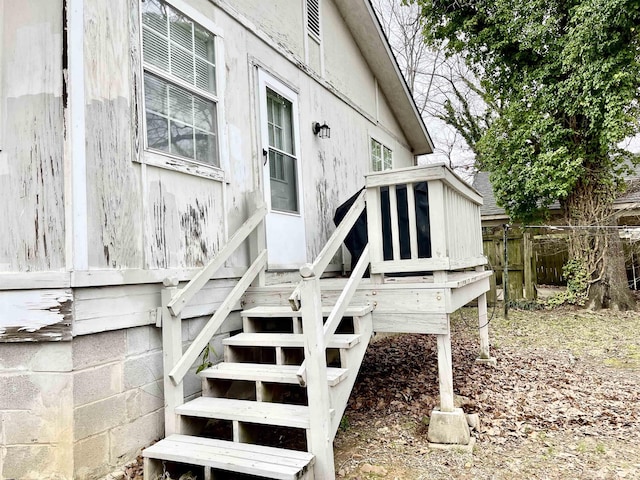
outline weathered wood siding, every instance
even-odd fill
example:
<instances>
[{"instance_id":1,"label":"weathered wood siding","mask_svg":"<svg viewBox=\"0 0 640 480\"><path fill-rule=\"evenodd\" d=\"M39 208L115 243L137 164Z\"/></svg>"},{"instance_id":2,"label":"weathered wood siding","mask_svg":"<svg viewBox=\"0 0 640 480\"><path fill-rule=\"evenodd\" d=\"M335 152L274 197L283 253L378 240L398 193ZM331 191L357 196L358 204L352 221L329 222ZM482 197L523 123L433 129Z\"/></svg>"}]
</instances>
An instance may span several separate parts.
<instances>
[{"instance_id":1,"label":"weathered wood siding","mask_svg":"<svg viewBox=\"0 0 640 480\"><path fill-rule=\"evenodd\" d=\"M2 106L6 118L0 162L0 220L4 226L0 239L0 272L65 272L73 263L64 254L72 251L71 227L65 234L65 213L69 221L81 209L70 211L75 200L64 193L86 179L86 218L78 226L86 231L88 271L77 270L56 289L91 287L74 297L74 311L79 312L76 334L154 322L147 296L137 307L127 302L112 322L91 307L93 289L108 272L161 270L184 271L204 265L249 216L254 192L261 191L263 182L257 83L258 68L263 69L298 93L300 152L308 259L314 258L334 229L332 218L337 207L364 185L364 176L370 169L370 137L375 137L393 149L394 167L410 166L414 160L401 129L333 1L322 0L322 40L319 45L306 36L303 2L269 2L269 8L254 0L186 0L189 5L211 20L220 31L224 54L219 58L221 111L220 142L222 174L217 179L145 164L143 119L139 0L84 0L83 5L84 77L67 79L84 93L84 157L74 157L65 118L69 113L66 97L65 0L28 0L24 2L3 2L2 68ZM321 140L310 131L313 121L327 122L331 128L331 139ZM242 250L227 263L229 273L248 265L248 253ZM71 170L77 160L86 163L86 178L72 178ZM123 285L116 293L124 298L136 288Z\"/></svg>"},{"instance_id":2,"label":"weathered wood siding","mask_svg":"<svg viewBox=\"0 0 640 480\"><path fill-rule=\"evenodd\" d=\"M162 169L150 167L147 171L146 180L147 199L145 213L145 229L149 236L146 245L148 269L202 266L217 253L220 246L224 244L222 188L219 182Z\"/></svg>"},{"instance_id":3,"label":"weathered wood siding","mask_svg":"<svg viewBox=\"0 0 640 480\"><path fill-rule=\"evenodd\" d=\"M0 291L0 342L52 341L71 340L72 310L73 296L71 289L41 289L39 290L7 291Z\"/></svg>"},{"instance_id":4,"label":"weathered wood siding","mask_svg":"<svg viewBox=\"0 0 640 480\"><path fill-rule=\"evenodd\" d=\"M132 162L136 159L139 141L138 132L137 100L139 53L138 43L129 41L138 33L137 0L86 0L84 6L85 102L87 185L87 220L90 268L143 268L142 245L142 200L139 165Z\"/></svg>"},{"instance_id":5,"label":"weathered wood siding","mask_svg":"<svg viewBox=\"0 0 640 480\"><path fill-rule=\"evenodd\" d=\"M84 73L88 267L92 269L132 269L196 267L203 264L247 217L247 197L261 185L261 156L258 150L254 78L257 64L263 67L299 92L304 203L309 206L306 215L309 258L317 253L333 228L331 220L335 207L361 187L363 175L370 169L369 138L374 135L394 150L394 166L411 165L412 157L372 73L331 0L324 0L321 13L322 41L315 57L306 34L303 1L266 7L252 0L234 2L190 0L190 4L215 22L223 30L226 52L221 61L225 73L224 110L227 125L221 125L222 150L228 152L223 162L226 186L220 181L168 171L136 162L143 155L141 121L141 81L138 0L84 1ZM11 233L0 236L0 268L4 271L60 270L65 268L64 184L63 175L64 142L63 51L64 0L30 0L17 5L6 1L3 17L3 79L7 140L0 158L0 183L6 208L0 209L0 219ZM312 121L327 121L332 129L331 141L321 141L309 132ZM246 264L246 254L235 259Z\"/></svg>"},{"instance_id":6,"label":"weathered wood siding","mask_svg":"<svg viewBox=\"0 0 640 480\"><path fill-rule=\"evenodd\" d=\"M304 36L305 28L303 23L304 19L303 6L306 0L297 1L283 0L258 1L253 0L212 0L216 3L231 6L247 18L252 24L275 40L282 47L300 58L304 58Z\"/></svg>"},{"instance_id":7,"label":"weathered wood siding","mask_svg":"<svg viewBox=\"0 0 640 480\"><path fill-rule=\"evenodd\" d=\"M327 80L341 91L348 95L351 100L373 118L377 118L376 111L376 91L375 78L372 74L355 41L341 18L340 14L332 1L322 1L322 24L324 28L323 36L325 59L325 73Z\"/></svg>"},{"instance_id":8,"label":"weathered wood siding","mask_svg":"<svg viewBox=\"0 0 640 480\"><path fill-rule=\"evenodd\" d=\"M231 2L214 1L222 10L215 16L225 36L226 88L225 92L227 129L229 140L229 155L227 196L230 232L247 216L240 215L247 193L261 184L262 155L259 145L255 80L257 68L263 68L298 92L301 151L302 192L304 200L308 259L314 259L334 229L332 218L337 207L364 186L364 175L370 171L370 137L375 137L393 150L395 167L412 166L414 158L382 92L377 91L376 80L332 1L324 0L322 6L323 45L317 52L323 55L322 62L312 55L318 45L312 41L307 42L308 64L300 45L304 46L304 17L298 8L256 10L254 1L233 2L232 9L227 8ZM322 140L311 133L311 126L314 121L327 122L331 128L331 139ZM290 56L274 54L274 50L261 39L265 34L273 39L275 46ZM274 33L274 27L290 21L299 27L287 27ZM323 73L319 67L321 63L325 66Z\"/></svg>"},{"instance_id":9,"label":"weathered wood siding","mask_svg":"<svg viewBox=\"0 0 640 480\"><path fill-rule=\"evenodd\" d=\"M85 0L85 57L87 156L89 257L90 268L143 268L147 269L193 267L200 267L215 254L225 237L222 182L139 163L143 142L140 123L142 114L138 0L116 0L109 2L98 0Z\"/></svg>"},{"instance_id":10,"label":"weathered wood siding","mask_svg":"<svg viewBox=\"0 0 640 480\"><path fill-rule=\"evenodd\" d=\"M63 0L27 0L18 2L4 2L4 11L0 18L2 37L0 42L2 67L1 109L4 144L0 153L0 259L0 271L41 271L65 269L64 187L63 168L64 134L63 63Z\"/></svg>"}]
</instances>

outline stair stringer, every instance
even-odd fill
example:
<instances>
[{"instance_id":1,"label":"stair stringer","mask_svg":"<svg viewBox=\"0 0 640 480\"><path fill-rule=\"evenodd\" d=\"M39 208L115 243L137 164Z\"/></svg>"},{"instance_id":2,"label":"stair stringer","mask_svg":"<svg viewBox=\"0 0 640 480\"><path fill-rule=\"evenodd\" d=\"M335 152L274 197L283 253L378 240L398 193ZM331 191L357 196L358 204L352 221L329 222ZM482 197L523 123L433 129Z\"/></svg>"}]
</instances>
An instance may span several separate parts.
<instances>
[{"instance_id":1,"label":"stair stringer","mask_svg":"<svg viewBox=\"0 0 640 480\"><path fill-rule=\"evenodd\" d=\"M332 435L335 436L339 427L351 393L368 346L373 334L373 329L372 314L369 313L359 318L359 330L358 332L361 336L361 341L356 345L350 349L342 351L341 356L342 368L348 368L349 372L348 376L337 385L330 389L330 397L331 407L334 412L332 419Z\"/></svg>"}]
</instances>

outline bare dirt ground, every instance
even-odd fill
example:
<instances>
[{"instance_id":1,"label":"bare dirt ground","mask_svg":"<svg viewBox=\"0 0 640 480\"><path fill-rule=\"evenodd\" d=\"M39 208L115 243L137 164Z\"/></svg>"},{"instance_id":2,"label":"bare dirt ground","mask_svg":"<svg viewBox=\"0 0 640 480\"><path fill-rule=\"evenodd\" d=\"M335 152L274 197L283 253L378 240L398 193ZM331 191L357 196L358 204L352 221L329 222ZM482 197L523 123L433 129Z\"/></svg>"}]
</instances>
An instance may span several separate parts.
<instances>
[{"instance_id":1,"label":"bare dirt ground","mask_svg":"<svg viewBox=\"0 0 640 480\"><path fill-rule=\"evenodd\" d=\"M397 479L640 479L640 312L588 312L570 309L547 311L511 311L507 321L497 311L490 325L492 353L497 359L496 367L474 364L478 346L475 310L464 309L452 319L454 383L458 401L467 413L479 413L480 429L472 433L477 442L472 453L432 450L427 447L428 415L438 402L438 389L435 339L429 336L403 335L378 339L370 346L335 443L337 478L354 479L390 478Z\"/></svg>"}]
</instances>

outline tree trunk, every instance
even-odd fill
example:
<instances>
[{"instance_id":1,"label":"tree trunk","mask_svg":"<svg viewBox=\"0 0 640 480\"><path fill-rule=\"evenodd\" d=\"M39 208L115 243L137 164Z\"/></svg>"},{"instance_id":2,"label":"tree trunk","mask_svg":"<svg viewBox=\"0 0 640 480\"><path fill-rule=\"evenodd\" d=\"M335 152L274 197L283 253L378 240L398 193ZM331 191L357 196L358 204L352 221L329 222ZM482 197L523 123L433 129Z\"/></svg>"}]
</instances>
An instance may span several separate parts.
<instances>
[{"instance_id":1,"label":"tree trunk","mask_svg":"<svg viewBox=\"0 0 640 480\"><path fill-rule=\"evenodd\" d=\"M613 200L616 189L612 186L593 185L597 182L582 182L564 202L565 217L568 225L572 227L569 234L569 258L577 260L586 268L588 284L588 294L587 307L593 309L609 308L619 310L627 310L635 308L635 300L628 286L622 244L617 227L617 221L613 208Z\"/></svg>"}]
</instances>

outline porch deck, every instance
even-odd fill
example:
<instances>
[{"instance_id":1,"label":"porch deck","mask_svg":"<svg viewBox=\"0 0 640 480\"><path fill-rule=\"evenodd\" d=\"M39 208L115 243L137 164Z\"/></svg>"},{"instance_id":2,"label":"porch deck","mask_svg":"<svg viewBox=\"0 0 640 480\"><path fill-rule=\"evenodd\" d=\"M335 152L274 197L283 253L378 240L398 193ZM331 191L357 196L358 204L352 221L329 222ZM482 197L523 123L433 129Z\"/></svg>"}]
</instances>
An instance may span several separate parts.
<instances>
[{"instance_id":1,"label":"porch deck","mask_svg":"<svg viewBox=\"0 0 640 480\"><path fill-rule=\"evenodd\" d=\"M379 284L369 278L362 279L351 301L355 305L372 305L373 332L400 333L448 334L448 315L477 298L488 290L491 271L462 271L449 273L445 279L430 275L394 277L386 277L384 284ZM261 287L249 287L242 300L242 304L245 309L261 306L289 306L289 298L296 287L294 283L280 283ZM322 305L334 305L347 284L349 278L321 278L320 283Z\"/></svg>"},{"instance_id":2,"label":"porch deck","mask_svg":"<svg viewBox=\"0 0 640 480\"><path fill-rule=\"evenodd\" d=\"M443 164L373 173L366 177L366 185L313 263L300 266L300 282L266 285L267 252L264 231L265 206L258 208L213 260L185 286L178 290L176 281L167 280L163 296L162 317L166 399L165 428L167 435L191 433L194 419L230 420L233 444L259 443L258 426L297 428L305 431L306 449L314 455L297 466L292 478L335 479L332 443L373 332L433 334L437 337L440 407L432 412L428 436L433 443L469 445L470 436L464 412L455 408L451 349L450 314L477 298L479 330L479 360L490 361L486 298L491 272L485 271L480 226L481 197ZM216 271L248 238L252 264L191 345L183 353L181 311ZM182 381L231 311L237 309L240 302L244 332L224 341L224 367L213 367L202 372L204 398L185 401ZM326 269L355 225L365 219L367 233L348 278L327 278ZM201 458L184 457L184 461L204 466L207 477L220 465L212 460L219 446L202 446ZM239 472L253 462L254 450L233 445L235 454L241 457L229 470ZM164 457L152 448L145 453L149 469ZM305 399L302 405L287 404L288 393ZM262 476L281 478L275 470Z\"/></svg>"}]
</instances>

